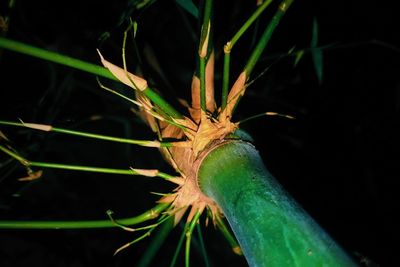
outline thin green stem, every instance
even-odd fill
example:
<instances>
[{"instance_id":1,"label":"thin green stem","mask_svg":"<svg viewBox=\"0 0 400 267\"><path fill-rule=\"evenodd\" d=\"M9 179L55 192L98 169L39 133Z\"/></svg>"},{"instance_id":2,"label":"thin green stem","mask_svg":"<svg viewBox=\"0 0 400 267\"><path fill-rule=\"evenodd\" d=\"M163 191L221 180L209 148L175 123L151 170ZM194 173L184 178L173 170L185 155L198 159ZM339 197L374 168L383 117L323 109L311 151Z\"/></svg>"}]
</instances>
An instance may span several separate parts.
<instances>
[{"instance_id":1,"label":"thin green stem","mask_svg":"<svg viewBox=\"0 0 400 267\"><path fill-rule=\"evenodd\" d=\"M169 119L164 118L162 115L158 114L155 110L149 109L144 109L145 111L154 117L162 121L164 121L177 127L183 129L181 130L186 130L185 126L179 124ZM97 77L97 82L98 82L100 87L124 99L142 108L143 106L142 104L135 100L131 99L120 93L102 84L98 78Z\"/></svg>"},{"instance_id":2,"label":"thin green stem","mask_svg":"<svg viewBox=\"0 0 400 267\"><path fill-rule=\"evenodd\" d=\"M278 10L266 28L261 37L253 52L250 57L244 69L246 73L247 77L249 77L255 65L258 61L266 46L269 42L270 39L276 28L283 16L294 0L283 0L279 6Z\"/></svg>"},{"instance_id":3,"label":"thin green stem","mask_svg":"<svg viewBox=\"0 0 400 267\"><path fill-rule=\"evenodd\" d=\"M232 249L236 254L241 255L242 255L242 253L240 247L238 243L232 234L228 229L228 228L224 222L220 217L216 217L216 222L219 229L223 235L230 245Z\"/></svg>"},{"instance_id":4,"label":"thin green stem","mask_svg":"<svg viewBox=\"0 0 400 267\"><path fill-rule=\"evenodd\" d=\"M121 169L107 168L86 166L74 165L61 164L55 163L41 162L29 161L25 159L16 153L8 149L1 145L0 146L0 150L1 150L18 161L25 166L30 167L50 168L55 169L71 170L80 171L99 173L113 174L126 175L137 175L151 177L159 177L167 180L172 179L177 177L156 170L138 169L130 168L132 169Z\"/></svg>"},{"instance_id":5,"label":"thin green stem","mask_svg":"<svg viewBox=\"0 0 400 267\"><path fill-rule=\"evenodd\" d=\"M176 248L172 259L171 262L170 267L175 267L177 259L178 259L179 253L183 244L184 239L186 234L186 231L188 227L188 223L186 222L183 230L181 234Z\"/></svg>"},{"instance_id":6,"label":"thin green stem","mask_svg":"<svg viewBox=\"0 0 400 267\"><path fill-rule=\"evenodd\" d=\"M126 57L126 42L128 34L128 32L132 29L134 24L133 24L131 20L130 19L130 23L126 30L124 32L122 48L122 54L123 66L124 70L127 70Z\"/></svg>"},{"instance_id":7,"label":"thin green stem","mask_svg":"<svg viewBox=\"0 0 400 267\"><path fill-rule=\"evenodd\" d=\"M189 267L190 263L190 251L191 239L193 231L195 226L198 222L199 218L201 214L198 210L197 212L192 219L186 232L186 237L185 256L185 267Z\"/></svg>"},{"instance_id":8,"label":"thin green stem","mask_svg":"<svg viewBox=\"0 0 400 267\"><path fill-rule=\"evenodd\" d=\"M142 240L147 237L149 237L154 230L161 224L172 217L173 219L173 215L167 215L163 214L159 219L157 223L152 225L146 228L150 228L143 234L137 238L130 242L124 245L115 251L114 255L115 255L126 248Z\"/></svg>"},{"instance_id":9,"label":"thin green stem","mask_svg":"<svg viewBox=\"0 0 400 267\"><path fill-rule=\"evenodd\" d=\"M205 246L203 237L200 224L197 224L196 227L197 232L199 240L200 246L201 251L204 258L204 262L206 267L210 267L210 264L208 258L207 252Z\"/></svg>"},{"instance_id":10,"label":"thin green stem","mask_svg":"<svg viewBox=\"0 0 400 267\"><path fill-rule=\"evenodd\" d=\"M229 43L230 43L230 47L231 49L234 45L240 38L248 29L254 22L270 4L271 4L272 0L268 0L264 2L256 9L256 10L251 16L242 26L235 35L234 35Z\"/></svg>"},{"instance_id":11,"label":"thin green stem","mask_svg":"<svg viewBox=\"0 0 400 267\"><path fill-rule=\"evenodd\" d=\"M151 243L147 246L146 250L141 257L140 262L136 265L139 267L145 267L150 266L151 262L155 256L173 228L174 224L174 219L175 218L171 217L161 225L154 238L152 238Z\"/></svg>"},{"instance_id":12,"label":"thin green stem","mask_svg":"<svg viewBox=\"0 0 400 267\"><path fill-rule=\"evenodd\" d=\"M80 70L103 77L113 80L118 81L118 80L115 76L111 74L109 70L103 67L90 63L67 56L61 54L36 47L12 40L0 36L0 47L16 52L28 55L63 65ZM175 109L168 103L158 94L150 88L146 88L143 92L146 96L158 106L167 114L173 118L182 118L183 116Z\"/></svg>"},{"instance_id":13,"label":"thin green stem","mask_svg":"<svg viewBox=\"0 0 400 267\"><path fill-rule=\"evenodd\" d=\"M213 0L203 0L203 15L202 20L201 33L199 47L199 56L202 57L206 58L210 54L212 45L211 44L210 39L211 27L211 22L213 6Z\"/></svg>"},{"instance_id":14,"label":"thin green stem","mask_svg":"<svg viewBox=\"0 0 400 267\"><path fill-rule=\"evenodd\" d=\"M90 138L116 142L131 144L143 146L148 147L171 147L173 143L167 142L152 141L142 140L138 140L122 138L104 135L96 134L85 132L77 131L61 128L54 127L49 125L36 124L26 123L21 123L8 121L4 121L0 120L0 124L12 126L23 127L50 132L54 132L71 135Z\"/></svg>"},{"instance_id":15,"label":"thin green stem","mask_svg":"<svg viewBox=\"0 0 400 267\"><path fill-rule=\"evenodd\" d=\"M157 93L153 90L151 88L147 88L141 92L147 97L154 103L164 112L169 116L175 119L182 119L183 117L184 116L165 100Z\"/></svg>"},{"instance_id":16,"label":"thin green stem","mask_svg":"<svg viewBox=\"0 0 400 267\"><path fill-rule=\"evenodd\" d=\"M25 159L16 153L5 147L1 145L0 146L0 150L7 154L13 158L19 161L22 165L27 166L29 166L30 162Z\"/></svg>"},{"instance_id":17,"label":"thin green stem","mask_svg":"<svg viewBox=\"0 0 400 267\"><path fill-rule=\"evenodd\" d=\"M28 55L63 65L80 70L103 77L114 80L117 80L106 68L80 60L67 56L61 54L56 52L50 51L29 45L2 37L0 37L0 47L16 52Z\"/></svg>"},{"instance_id":18,"label":"thin green stem","mask_svg":"<svg viewBox=\"0 0 400 267\"><path fill-rule=\"evenodd\" d=\"M229 83L230 63L230 54L232 49L235 44L240 38L248 29L253 23L262 13L270 4L273 0L266 0L263 4L259 6L256 10L251 16L242 26L238 31L232 38L224 47L224 60L223 75L222 94L222 98L221 109L224 110L227 104L227 99Z\"/></svg>"},{"instance_id":19,"label":"thin green stem","mask_svg":"<svg viewBox=\"0 0 400 267\"><path fill-rule=\"evenodd\" d=\"M50 168L68 170L82 171L100 173L112 174L129 175L137 175L148 176L145 171L149 171L152 173L150 177L156 176L168 180L176 177L174 176L154 170L154 175L153 170L149 170L129 169L116 169L110 168L94 167L88 166L70 165L53 163L37 162L29 162L29 166L37 167Z\"/></svg>"},{"instance_id":20,"label":"thin green stem","mask_svg":"<svg viewBox=\"0 0 400 267\"><path fill-rule=\"evenodd\" d=\"M0 221L0 229L83 229L106 228L113 228L118 227L115 223L108 219L104 220L62 221L14 221L10 220ZM155 218L159 216L162 212L168 208L169 204L163 203L157 205L151 209L135 217L118 219L119 223L129 226L135 225Z\"/></svg>"},{"instance_id":21,"label":"thin green stem","mask_svg":"<svg viewBox=\"0 0 400 267\"><path fill-rule=\"evenodd\" d=\"M241 124L249 121L254 119L266 116L276 116L285 118L290 119L295 119L295 117L289 115L277 113L275 112L266 112L259 114L243 119L237 123L240 124Z\"/></svg>"},{"instance_id":22,"label":"thin green stem","mask_svg":"<svg viewBox=\"0 0 400 267\"><path fill-rule=\"evenodd\" d=\"M201 109L205 112L207 107L206 106L206 67L207 63L211 50L212 46L211 37L211 21L213 5L213 0L204 0L204 8L203 19L201 29L201 33L199 47L199 61L200 95L200 105Z\"/></svg>"},{"instance_id":23,"label":"thin green stem","mask_svg":"<svg viewBox=\"0 0 400 267\"><path fill-rule=\"evenodd\" d=\"M206 111L206 82L205 73L206 63L206 59L201 57L200 60L200 66L199 70L200 78L200 104L201 110Z\"/></svg>"},{"instance_id":24,"label":"thin green stem","mask_svg":"<svg viewBox=\"0 0 400 267\"><path fill-rule=\"evenodd\" d=\"M222 94L221 103L221 110L224 110L227 104L227 99L229 87L230 69L230 52L231 51L227 52L225 50L224 48L224 53L225 53L224 57L223 74Z\"/></svg>"}]
</instances>

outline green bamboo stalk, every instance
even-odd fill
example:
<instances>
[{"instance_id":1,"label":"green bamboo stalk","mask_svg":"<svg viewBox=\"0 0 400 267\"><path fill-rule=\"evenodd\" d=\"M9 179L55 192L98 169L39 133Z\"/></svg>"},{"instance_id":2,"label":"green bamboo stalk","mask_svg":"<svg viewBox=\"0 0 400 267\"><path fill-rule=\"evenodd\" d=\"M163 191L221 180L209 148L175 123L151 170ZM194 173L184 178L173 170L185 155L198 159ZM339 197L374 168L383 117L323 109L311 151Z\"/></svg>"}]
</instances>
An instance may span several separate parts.
<instances>
[{"instance_id":1,"label":"green bamboo stalk","mask_svg":"<svg viewBox=\"0 0 400 267\"><path fill-rule=\"evenodd\" d=\"M0 229L40 229L44 230L49 229L84 229L107 228L112 228L119 227L116 223L108 219L106 220L87 220L65 221L24 221L4 220L0 220ZM162 203L157 205L151 209L139 215L134 217L128 218L117 219L118 223L128 226L132 226L153 219L157 217L164 211L168 208L169 204Z\"/></svg>"},{"instance_id":2,"label":"green bamboo stalk","mask_svg":"<svg viewBox=\"0 0 400 267\"><path fill-rule=\"evenodd\" d=\"M298 204L284 190L267 170L254 146L246 142L237 140L227 142L213 149L203 160L198 171L198 182L202 191L217 202L223 211L237 239L250 266L313 266L340 267L357 266L354 262Z\"/></svg>"}]
</instances>

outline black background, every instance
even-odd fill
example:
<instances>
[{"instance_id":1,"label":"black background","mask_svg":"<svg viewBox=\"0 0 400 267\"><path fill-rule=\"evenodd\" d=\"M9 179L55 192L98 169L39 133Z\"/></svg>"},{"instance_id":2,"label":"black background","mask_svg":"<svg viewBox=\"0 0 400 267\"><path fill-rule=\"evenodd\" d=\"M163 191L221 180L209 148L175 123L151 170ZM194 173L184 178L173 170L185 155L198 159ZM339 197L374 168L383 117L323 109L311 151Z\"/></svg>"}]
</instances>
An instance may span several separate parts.
<instances>
[{"instance_id":1,"label":"black background","mask_svg":"<svg viewBox=\"0 0 400 267\"><path fill-rule=\"evenodd\" d=\"M353 256L365 265L396 266L399 235L397 214L400 166L398 154L399 144L400 73L398 29L399 21L396 11L390 2L374 1L296 1L283 20L254 72L254 76L270 66L267 72L252 84L237 111L236 120L269 110L293 115L298 119L294 121L273 117L264 117L242 125L251 134L268 168L303 207ZM121 65L121 44L128 14L138 22L137 43L142 62L141 73L177 107L176 97L188 99L191 76L195 67L197 25L195 19L176 5L174 1L159 1L145 10L130 12L128 1L18 1L11 11L2 3L0 13L12 17L7 37L92 62L100 63L95 49L100 47L106 58ZM12 52L3 50L0 59L0 119L17 120L49 124L62 127L131 138L156 138L133 114L128 103L100 89L93 75ZM166 192L173 187L155 179L47 170L41 179L26 184L15 180L26 175L16 162L0 169L0 218L22 220L52 220L106 219L105 210L112 209L117 217L133 216L151 207L158 198L149 191ZM149 241L137 244L116 256L111 256L116 249L136 236L120 229L107 230L65 230L58 231L0 230L0 266L25 266L29 264L49 266L134 266ZM47 134L1 126L1 130L11 141L11 145L31 160L121 168L157 168L167 172L172 172L155 150L53 134ZM221 48L252 12L255 1L216 1L214 38L217 51L216 91L220 85ZM310 47L314 17L318 20L320 45L334 44L330 49L324 50L324 78L320 85L317 80L310 54L306 53L297 67L293 67L293 57L280 57L294 46L299 49ZM244 259L234 255L221 235L211 227L204 229L206 245L213 266L246 266ZM248 33L237 45L232 54L232 76L237 75L252 48L252 33ZM169 266L181 229L179 225L155 259L154 266ZM128 41L128 63L131 70L136 71L139 60ZM195 248L192 253L193 266L204 266ZM272 13L271 9L260 19L259 27L266 25ZM168 82L153 69L156 58ZM106 31L111 37L102 43L98 39ZM146 56L150 47L154 57ZM2 163L7 158L1 154Z\"/></svg>"}]
</instances>

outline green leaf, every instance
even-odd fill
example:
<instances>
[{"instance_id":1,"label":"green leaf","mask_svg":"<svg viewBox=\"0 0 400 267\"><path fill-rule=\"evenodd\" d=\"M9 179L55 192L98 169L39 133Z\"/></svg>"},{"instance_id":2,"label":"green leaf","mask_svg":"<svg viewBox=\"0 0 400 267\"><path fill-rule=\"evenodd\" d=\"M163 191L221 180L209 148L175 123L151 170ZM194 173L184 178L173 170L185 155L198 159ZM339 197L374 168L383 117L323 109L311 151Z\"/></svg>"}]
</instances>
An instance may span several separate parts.
<instances>
[{"instance_id":1,"label":"green leaf","mask_svg":"<svg viewBox=\"0 0 400 267\"><path fill-rule=\"evenodd\" d=\"M304 53L304 50L301 50L297 52L296 51L295 56L294 66L295 68L303 57Z\"/></svg>"},{"instance_id":2,"label":"green leaf","mask_svg":"<svg viewBox=\"0 0 400 267\"><path fill-rule=\"evenodd\" d=\"M312 36L310 48L311 48L311 54L316 74L319 84L321 84L323 80L323 55L322 51L323 50L318 47L318 25L317 20L318 19L314 18Z\"/></svg>"},{"instance_id":3,"label":"green leaf","mask_svg":"<svg viewBox=\"0 0 400 267\"><path fill-rule=\"evenodd\" d=\"M195 17L196 18L200 17L199 16L199 12L198 9L191 0L176 0L176 3L179 5L189 13Z\"/></svg>"}]
</instances>

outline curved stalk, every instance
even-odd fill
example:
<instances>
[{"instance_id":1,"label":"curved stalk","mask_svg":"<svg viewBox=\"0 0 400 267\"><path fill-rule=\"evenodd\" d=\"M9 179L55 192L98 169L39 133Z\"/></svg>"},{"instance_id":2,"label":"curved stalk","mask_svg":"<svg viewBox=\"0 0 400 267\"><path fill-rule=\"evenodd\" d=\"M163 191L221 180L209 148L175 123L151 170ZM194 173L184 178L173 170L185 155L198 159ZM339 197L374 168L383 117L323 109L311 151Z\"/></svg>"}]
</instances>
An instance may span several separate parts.
<instances>
[{"instance_id":1,"label":"curved stalk","mask_svg":"<svg viewBox=\"0 0 400 267\"><path fill-rule=\"evenodd\" d=\"M203 160L198 171L198 178L199 186L206 195L212 198L219 204L236 236L250 266L339 266L343 267L356 265L352 260L300 206L283 189L265 167L255 147L247 142L235 140L227 142L214 148Z\"/></svg>"}]
</instances>

